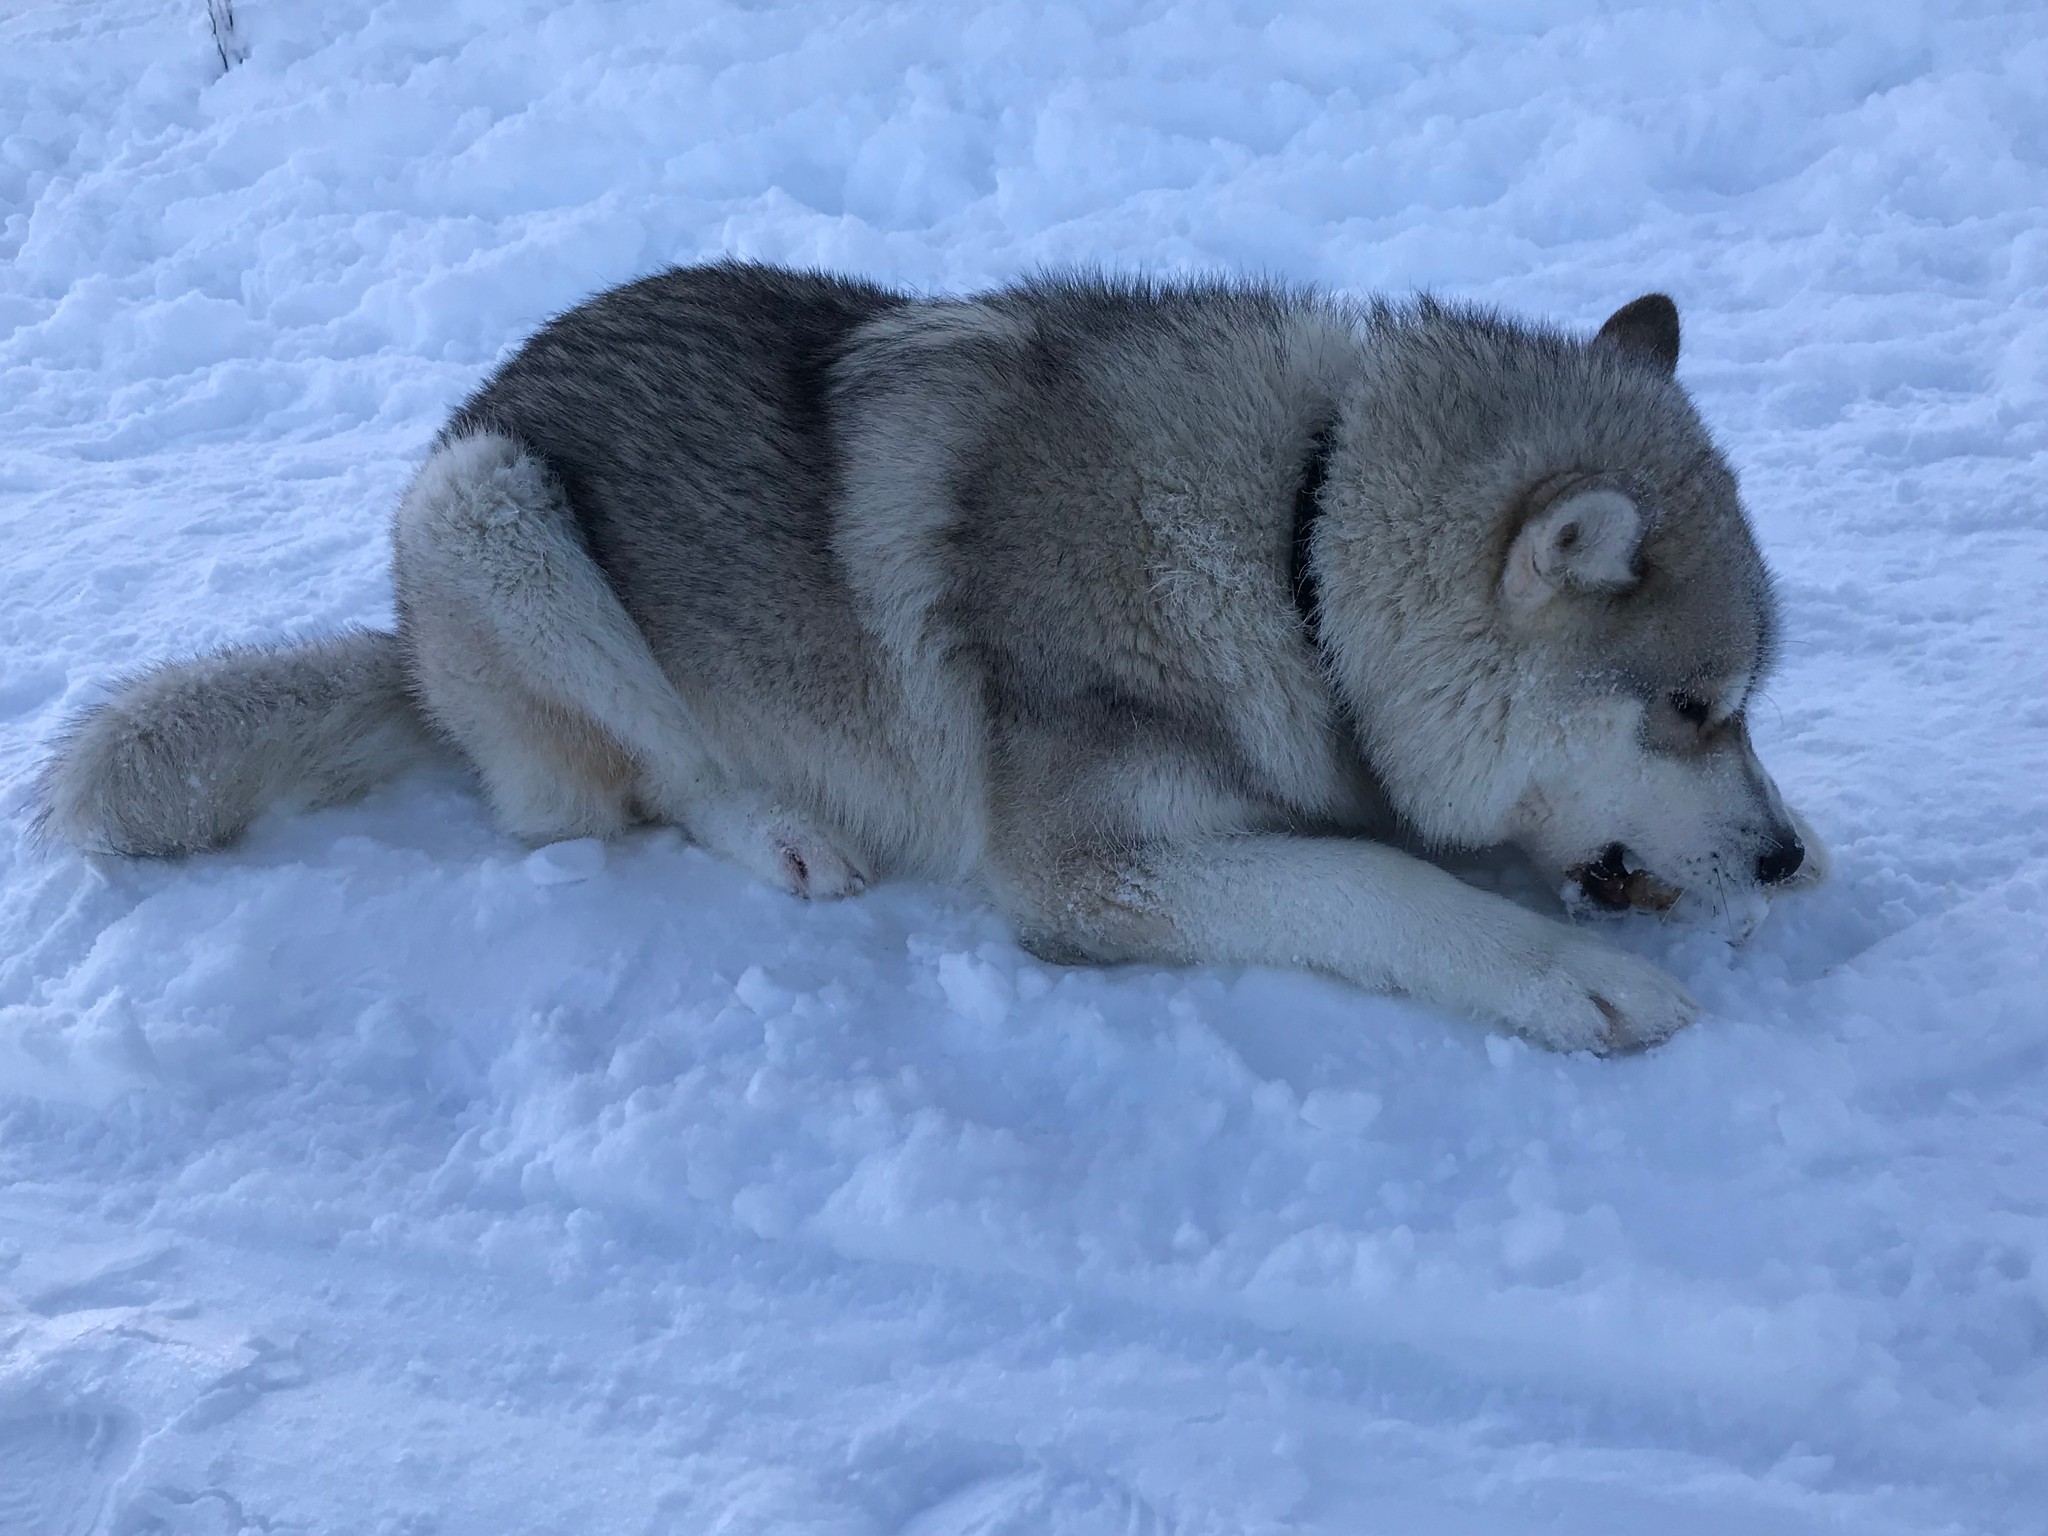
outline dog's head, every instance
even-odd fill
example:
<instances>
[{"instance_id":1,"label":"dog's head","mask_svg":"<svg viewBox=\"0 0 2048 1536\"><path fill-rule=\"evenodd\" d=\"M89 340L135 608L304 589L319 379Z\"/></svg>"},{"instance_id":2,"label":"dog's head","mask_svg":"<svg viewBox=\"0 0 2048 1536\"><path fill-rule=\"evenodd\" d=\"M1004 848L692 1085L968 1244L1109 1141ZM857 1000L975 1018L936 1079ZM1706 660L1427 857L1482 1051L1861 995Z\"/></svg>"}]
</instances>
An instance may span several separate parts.
<instances>
[{"instance_id":1,"label":"dog's head","mask_svg":"<svg viewBox=\"0 0 2048 1536\"><path fill-rule=\"evenodd\" d=\"M1427 837L1466 845L1513 841L1589 906L1672 911L1740 936L1756 924L1769 893L1819 879L1823 858L1809 828L1788 809L1751 747L1746 714L1772 661L1778 626L1770 579L1738 499L1735 479L1676 380L1678 312L1666 297L1651 294L1621 309L1588 341L1428 304L1375 317L1382 365L1342 424L1348 469L1323 566L1326 633L1369 759L1400 811Z\"/></svg>"}]
</instances>

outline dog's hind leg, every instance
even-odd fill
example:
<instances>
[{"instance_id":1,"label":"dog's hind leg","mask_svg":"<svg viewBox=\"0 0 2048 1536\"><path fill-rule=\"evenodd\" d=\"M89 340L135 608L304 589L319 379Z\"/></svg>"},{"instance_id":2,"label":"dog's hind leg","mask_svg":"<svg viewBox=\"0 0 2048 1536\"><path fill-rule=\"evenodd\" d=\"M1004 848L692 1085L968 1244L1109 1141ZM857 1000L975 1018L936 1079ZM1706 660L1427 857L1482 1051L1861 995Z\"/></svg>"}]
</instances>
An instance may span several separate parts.
<instances>
[{"instance_id":1,"label":"dog's hind leg","mask_svg":"<svg viewBox=\"0 0 2048 1536\"><path fill-rule=\"evenodd\" d=\"M480 433L442 445L423 467L400 506L394 530L395 571L415 684L426 714L469 755L482 777L495 811L509 830L532 841L614 833L642 815L677 824L697 842L795 894L816 897L852 894L866 882L839 838L731 778L717 761L691 712L578 537L568 505L545 465L507 436Z\"/></svg>"},{"instance_id":2,"label":"dog's hind leg","mask_svg":"<svg viewBox=\"0 0 2048 1536\"><path fill-rule=\"evenodd\" d=\"M615 834L631 821L638 768L626 748L583 703L589 689L564 686L563 666L545 664L564 646L587 650L572 633L598 604L577 567L590 564L571 539L559 493L541 468L506 438L475 437L444 445L421 467L393 522L394 570L413 686L427 718L463 751L478 771L497 820L515 835L532 842Z\"/></svg>"}]
</instances>

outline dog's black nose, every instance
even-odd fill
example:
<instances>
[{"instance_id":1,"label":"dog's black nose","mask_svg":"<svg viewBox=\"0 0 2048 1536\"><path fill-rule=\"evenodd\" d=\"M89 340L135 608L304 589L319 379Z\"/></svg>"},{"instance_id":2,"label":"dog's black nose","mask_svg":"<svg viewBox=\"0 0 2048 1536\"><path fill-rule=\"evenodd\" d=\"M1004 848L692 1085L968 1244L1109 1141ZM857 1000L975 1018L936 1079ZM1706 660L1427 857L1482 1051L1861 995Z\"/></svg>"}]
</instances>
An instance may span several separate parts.
<instances>
[{"instance_id":1,"label":"dog's black nose","mask_svg":"<svg viewBox=\"0 0 2048 1536\"><path fill-rule=\"evenodd\" d=\"M1787 830L1777 834L1759 857L1757 863L1757 878L1763 885L1775 885L1790 879L1802 866L1805 856L1804 844L1795 833Z\"/></svg>"}]
</instances>

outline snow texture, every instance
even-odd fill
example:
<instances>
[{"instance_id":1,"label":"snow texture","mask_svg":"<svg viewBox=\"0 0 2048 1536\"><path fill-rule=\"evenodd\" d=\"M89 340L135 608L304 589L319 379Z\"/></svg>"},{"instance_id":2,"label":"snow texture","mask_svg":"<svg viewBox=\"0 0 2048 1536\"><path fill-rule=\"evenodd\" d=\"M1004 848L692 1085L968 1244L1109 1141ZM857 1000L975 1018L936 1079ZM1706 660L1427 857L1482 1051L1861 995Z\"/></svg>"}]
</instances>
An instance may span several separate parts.
<instances>
[{"instance_id":1,"label":"snow texture","mask_svg":"<svg viewBox=\"0 0 2048 1536\"><path fill-rule=\"evenodd\" d=\"M2048 1531L2048 23L2030 2L1652 4L1171 0L852 4L621 0L241 0L227 51L199 0L31 0L0 15L0 773L15 797L0 833L0 1530L11 1536L270 1533L1107 1536L1111 1533L2024 1533ZM1780 909L1745 948L1636 920L1618 938L1672 966L1707 1005L1700 1025L1642 1059L1555 1059L1426 1010L1275 972L1052 969L966 896L907 885L816 908L763 889L666 833L531 852L496 834L453 771L412 778L355 807L266 822L242 849L180 864L93 866L28 845L18 787L61 721L119 671L164 655L389 617L385 518L443 414L528 328L600 286L718 253L833 266L928 289L982 285L1046 263L1270 272L1353 291L1425 287L1586 326L1645 288L1680 298L1688 380L1737 464L1787 604L1789 646L1756 727L1765 761L1835 847L1834 883Z\"/></svg>"}]
</instances>

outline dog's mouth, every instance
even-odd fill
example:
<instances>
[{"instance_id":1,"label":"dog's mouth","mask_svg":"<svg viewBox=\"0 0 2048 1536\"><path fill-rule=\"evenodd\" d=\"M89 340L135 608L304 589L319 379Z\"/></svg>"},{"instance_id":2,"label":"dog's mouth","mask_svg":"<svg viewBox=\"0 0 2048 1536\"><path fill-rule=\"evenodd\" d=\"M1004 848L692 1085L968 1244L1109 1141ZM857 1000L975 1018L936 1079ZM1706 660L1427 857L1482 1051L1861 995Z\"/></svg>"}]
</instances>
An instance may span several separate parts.
<instances>
[{"instance_id":1,"label":"dog's mouth","mask_svg":"<svg viewBox=\"0 0 2048 1536\"><path fill-rule=\"evenodd\" d=\"M1597 858L1566 870L1566 898L1568 903L1577 897L1593 907L1610 912L1666 913L1678 900L1682 891L1642 869L1632 869L1627 848L1618 842L1608 845Z\"/></svg>"}]
</instances>

